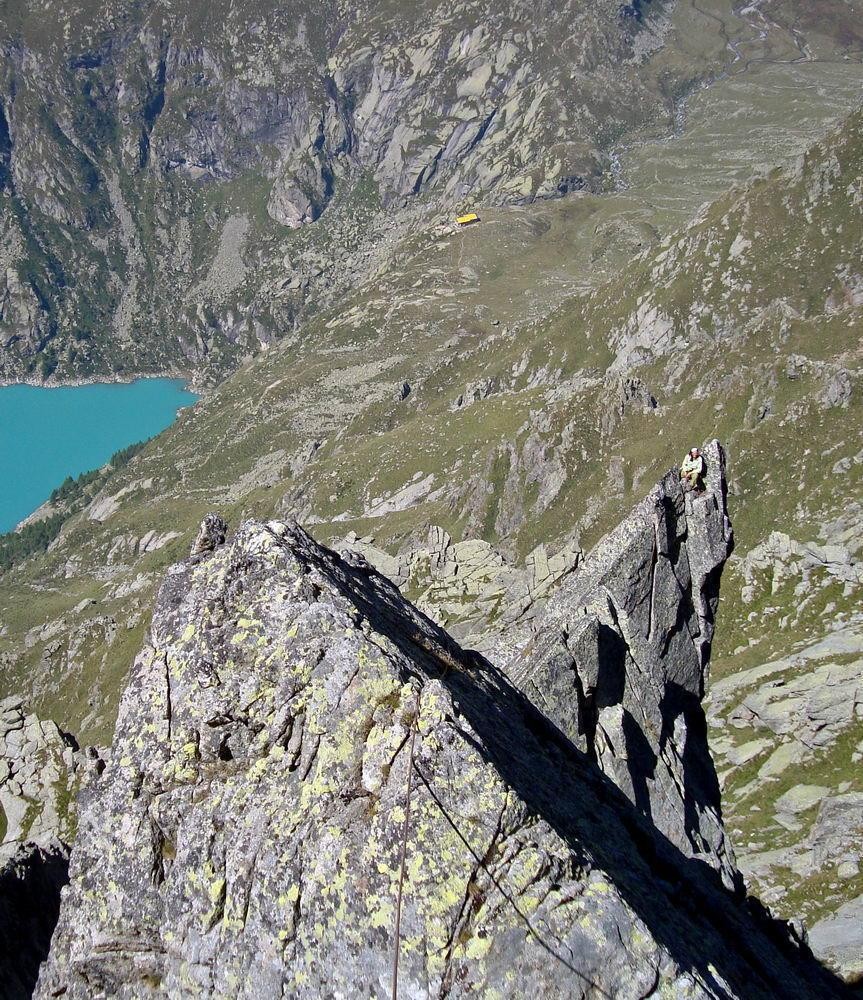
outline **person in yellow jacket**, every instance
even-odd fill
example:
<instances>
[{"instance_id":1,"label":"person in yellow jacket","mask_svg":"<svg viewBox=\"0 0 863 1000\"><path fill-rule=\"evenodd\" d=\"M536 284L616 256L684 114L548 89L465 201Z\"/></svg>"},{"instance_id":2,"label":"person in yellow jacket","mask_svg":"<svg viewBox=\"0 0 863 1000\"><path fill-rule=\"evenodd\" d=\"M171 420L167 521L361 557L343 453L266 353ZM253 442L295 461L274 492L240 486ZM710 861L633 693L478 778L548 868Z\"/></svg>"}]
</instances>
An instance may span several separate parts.
<instances>
[{"instance_id":1,"label":"person in yellow jacket","mask_svg":"<svg viewBox=\"0 0 863 1000\"><path fill-rule=\"evenodd\" d=\"M685 489L692 490L696 492L704 492L703 478L706 470L705 461L698 447L692 447L680 466L680 477Z\"/></svg>"}]
</instances>

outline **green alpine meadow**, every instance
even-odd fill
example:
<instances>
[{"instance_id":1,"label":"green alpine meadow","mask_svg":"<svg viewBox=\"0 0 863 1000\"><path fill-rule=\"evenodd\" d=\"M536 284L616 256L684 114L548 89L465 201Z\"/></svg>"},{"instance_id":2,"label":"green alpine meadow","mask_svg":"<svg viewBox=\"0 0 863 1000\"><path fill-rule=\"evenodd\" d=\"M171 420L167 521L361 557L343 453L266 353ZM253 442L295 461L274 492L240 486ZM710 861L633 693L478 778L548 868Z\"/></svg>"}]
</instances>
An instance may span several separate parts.
<instances>
[{"instance_id":1,"label":"green alpine meadow","mask_svg":"<svg viewBox=\"0 0 863 1000\"><path fill-rule=\"evenodd\" d=\"M17 998L375 998L853 998L863 985L863 13L856 0L593 0L211 0L12 0L0 6L0 532L0 995Z\"/></svg>"}]
</instances>

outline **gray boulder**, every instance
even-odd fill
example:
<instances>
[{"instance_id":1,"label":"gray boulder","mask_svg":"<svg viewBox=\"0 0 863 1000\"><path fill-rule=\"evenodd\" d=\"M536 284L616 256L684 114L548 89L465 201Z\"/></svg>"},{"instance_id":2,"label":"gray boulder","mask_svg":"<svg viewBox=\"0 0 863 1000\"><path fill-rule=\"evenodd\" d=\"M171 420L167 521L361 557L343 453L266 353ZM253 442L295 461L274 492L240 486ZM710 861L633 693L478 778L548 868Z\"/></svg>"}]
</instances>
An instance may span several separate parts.
<instances>
[{"instance_id":1,"label":"gray boulder","mask_svg":"<svg viewBox=\"0 0 863 1000\"><path fill-rule=\"evenodd\" d=\"M809 933L809 940L814 952L829 966L851 983L860 983L863 979L863 894L842 906L834 913L815 924Z\"/></svg>"},{"instance_id":2,"label":"gray boulder","mask_svg":"<svg viewBox=\"0 0 863 1000\"><path fill-rule=\"evenodd\" d=\"M849 372L844 369L840 369L831 375L827 381L820 397L822 408L827 409L838 407L848 408L852 392L852 384Z\"/></svg>"}]
</instances>

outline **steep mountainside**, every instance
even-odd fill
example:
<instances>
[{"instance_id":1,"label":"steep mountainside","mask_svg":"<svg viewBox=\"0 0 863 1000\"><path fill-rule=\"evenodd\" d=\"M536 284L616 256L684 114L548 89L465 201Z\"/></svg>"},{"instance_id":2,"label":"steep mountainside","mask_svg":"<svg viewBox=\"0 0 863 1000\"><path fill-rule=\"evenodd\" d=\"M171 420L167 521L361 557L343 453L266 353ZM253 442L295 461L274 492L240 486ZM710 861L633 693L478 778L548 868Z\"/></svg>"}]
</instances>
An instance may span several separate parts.
<instances>
[{"instance_id":1,"label":"steep mountainside","mask_svg":"<svg viewBox=\"0 0 863 1000\"><path fill-rule=\"evenodd\" d=\"M0 574L0 696L23 693L38 715L58 720L37 753L62 760L66 730L85 743L109 742L130 662L141 647L163 572L185 554L203 514L216 509L231 521L299 518L317 539L376 566L440 626L502 670L532 637L589 550L693 443L719 437L727 444L736 547L727 567L708 690L708 725L728 831L745 881L782 916L804 918L819 953L858 981L863 890L863 712L861 332L863 328L863 115L859 26L853 3L698 3L575 4L558 6L409 5L385 2L364 8L259 5L151 6L79 4L2 6L5 63L0 121L0 376L54 379L133 370L192 370L203 378L236 370L122 469L107 469L48 551ZM538 707L640 807L645 783L678 783L680 767L649 740L621 759L635 705L621 693L607 704L578 700L578 720ZM714 788L696 822L684 808L685 829L718 850ZM9 770L1 783L13 814L31 818L24 786ZM463 232L436 223L459 207L479 207L482 223ZM12 732L41 729L16 698L2 719ZM591 620L597 632L614 616L602 605ZM34 771L27 753L14 763L28 781ZM68 798L70 786L60 781L50 802ZM691 671L676 698L696 691ZM650 578L653 548L637 572Z\"/></svg>"},{"instance_id":2,"label":"steep mountainside","mask_svg":"<svg viewBox=\"0 0 863 1000\"><path fill-rule=\"evenodd\" d=\"M855 852L862 788L853 756L860 741L858 662L859 533L850 502L861 490L859 372L863 115L857 113L788 172L776 172L722 198L683 231L640 256L618 279L562 307L549 322L494 325L509 307L494 272L483 272L483 230L449 237L452 266L471 266L490 303L475 319L449 307L466 293L426 297L410 288L428 265L419 240L412 257L381 279L379 295L365 291L306 327L305 339L245 367L115 475L88 510L72 519L47 554L7 573L0 584L5 632L4 688L32 690L37 708L87 740L107 740L127 665L142 638L156 581L206 510L215 506L229 517L296 512L324 539L355 538L368 559L387 560L400 584L451 629L501 663L527 634L550 586L579 560L578 550L616 522L633 495L696 440L718 432L727 438L737 539L713 672L717 681L768 662L780 665L750 676L729 711L779 670L793 678L812 661L798 652L819 644L828 628L845 630L819 653L835 703L852 711L788 702L766 737L756 704L726 720L724 693L713 716L730 823L747 877L783 912L816 921L863 892ZM820 738L788 746L798 709L811 714ZM405 322L422 314L436 319L405 337ZM836 854L817 847L823 829L832 829ZM776 843L783 854L747 861Z\"/></svg>"},{"instance_id":3,"label":"steep mountainside","mask_svg":"<svg viewBox=\"0 0 863 1000\"><path fill-rule=\"evenodd\" d=\"M431 5L296 3L134 4L58 4L46 20L35 2L5 10L0 138L4 264L2 372L11 377L35 371L65 377L123 370L220 367L292 330L298 314L313 304L316 254L305 254L309 241L287 235L330 211L329 241L345 250L337 283L383 264L383 247L372 253L375 216L382 208L391 219L408 200L423 196L450 211L468 197L490 202L534 200L597 184L608 140L637 125L669 118L675 96L706 68L664 43L671 24L660 0L648 19L611 1L554 5L553 17L567 29L550 36L551 6L536 3Z\"/></svg>"},{"instance_id":4,"label":"steep mountainside","mask_svg":"<svg viewBox=\"0 0 863 1000\"><path fill-rule=\"evenodd\" d=\"M730 539L720 452L711 450L711 487L700 497L684 497L673 473L638 507L557 602L536 633L559 649L529 647L527 671L553 714L571 712L574 676L595 699L603 727L616 696L623 699L630 737L650 741L661 722L663 763L680 783L648 782L630 743L630 773L645 782L630 801L625 776L599 767L573 716L558 728L487 660L463 650L368 565L344 560L292 524L246 521L227 545L197 544L197 555L169 570L159 595L150 636L132 668L107 769L88 786L59 923L36 997L140 997L200 993L248 997L390 996L398 975L399 995L503 997L542 988L552 996L772 997L797 990L813 997L841 997L840 985L816 966L792 936L722 886L713 866L736 878L721 842L721 821L701 793L713 777L699 701L719 583ZM599 674L589 632L561 632L565 616L579 619L603 603L620 617L601 623ZM644 614L643 579L618 569L645 561L645 547L658 547L653 616ZM634 708L656 696L661 718ZM616 642L624 653L619 664L604 654ZM708 820L703 838L690 825ZM613 544L618 572L606 555Z\"/></svg>"},{"instance_id":5,"label":"steep mountainside","mask_svg":"<svg viewBox=\"0 0 863 1000\"><path fill-rule=\"evenodd\" d=\"M6 629L6 683L32 673L40 703L63 720L90 716L82 731L107 737L123 669L121 652L140 642L140 628L157 575L179 549L206 510L295 512L324 539L373 533L382 550L423 548L429 523L440 525L456 539L485 537L518 562L540 542L555 546L576 532L588 543L618 520L634 491L681 455L691 440L723 432L732 458L732 486L744 555L775 530L794 524L813 534L845 505L821 470L850 454L842 490L853 493L859 480L852 432L860 410L853 390L861 306L857 289L862 226L858 189L863 145L859 113L804 158L793 173L777 173L715 203L696 223L636 260L620 278L562 308L548 323L499 326L490 299L502 289L494 274L473 279L489 298L479 317L453 309L465 296L440 278L453 295L412 293L413 276L428 266L420 244L414 256L381 280L380 297L360 293L306 328L304 339L244 368L182 417L175 427L108 478L97 501L70 521L48 554L8 573L0 583ZM479 229L450 238L445 253L479 270L487 239ZM50 689L63 683L63 706L51 702ZM422 585L422 567L417 564L409 590ZM802 609L809 622L820 617L818 605ZM422 314L430 325L404 329ZM445 614L451 626L460 618L455 606Z\"/></svg>"},{"instance_id":6,"label":"steep mountainside","mask_svg":"<svg viewBox=\"0 0 863 1000\"><path fill-rule=\"evenodd\" d=\"M613 185L620 146L636 135L669 133L680 123L683 97L699 84L760 64L830 64L860 51L859 29L852 15L832 0L814 5L827 19L812 18L812 4L772 0L739 10L727 1L708 14L692 2L567 2L353 3L262 0L188 4L80 1L51 4L32 1L3 4L0 76L0 378L63 379L128 372L177 370L215 378L243 358L292 333L300 320L390 266L404 236L459 207L530 202ZM635 218L622 228L625 244L650 232L649 223ZM818 78L799 82L818 94ZM601 238L616 240L614 224Z\"/></svg>"}]
</instances>

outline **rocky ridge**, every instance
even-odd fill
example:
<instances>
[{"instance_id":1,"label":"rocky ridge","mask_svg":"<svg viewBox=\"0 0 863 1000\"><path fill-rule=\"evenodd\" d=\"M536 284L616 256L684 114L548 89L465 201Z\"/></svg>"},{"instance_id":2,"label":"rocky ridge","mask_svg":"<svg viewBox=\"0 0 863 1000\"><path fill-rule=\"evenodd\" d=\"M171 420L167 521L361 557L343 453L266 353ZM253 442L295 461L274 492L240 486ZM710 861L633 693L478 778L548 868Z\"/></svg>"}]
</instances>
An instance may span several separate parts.
<instances>
[{"instance_id":1,"label":"rocky ridge","mask_svg":"<svg viewBox=\"0 0 863 1000\"><path fill-rule=\"evenodd\" d=\"M427 539L429 524L439 525L457 544L482 538L516 568L541 540L553 553L575 526L587 547L695 440L721 435L732 458L737 553L725 572L723 610L711 667L715 680L781 660L788 668L753 684L793 683L794 698L783 699L777 684L758 703L803 703L794 713L809 731L807 695L795 677L827 664L846 690L852 649L813 660L798 654L855 625L859 596L853 504L861 486L859 364L860 116L856 114L785 173L765 175L701 212L693 224L637 258L602 293L571 303L550 321L530 306L514 324L513 300L552 300L561 293L560 248L572 234L554 221L595 205L591 198L495 213L424 258L401 259L364 299L349 298L298 337L244 368L105 486L105 498L136 482L100 522L75 517L48 552L0 580L2 694L27 689L37 711L89 740L108 740L127 665L140 643L157 581L189 544L202 513L217 506L228 517L282 518L295 511L330 545L350 530L398 559ZM821 790L826 800L860 793L861 719L820 727L825 746L738 798L779 744L791 741L738 712L731 726L722 711L713 730L726 816L749 887L789 918L804 912L811 926L863 893L849 848L840 847L841 867L804 858L806 875L746 861L778 844L796 858L807 850ZM793 71L801 86L781 89L782 109L793 91L796 115L829 69L806 58ZM554 261L514 245L512 234L549 225ZM473 615L452 590L443 613L451 623ZM140 551L139 538L183 532L157 551ZM661 145L663 171L685 148L685 139ZM813 722L829 718L829 704L811 704ZM618 346L633 369L611 368ZM746 8L754 21L779 8ZM853 62L843 62L836 71L852 81ZM830 823L855 814L830 807ZM758 80L772 74L758 55ZM743 689L729 711L754 692ZM765 162L778 156L773 138ZM799 830L773 822L776 813ZM756 547L759 566L745 558Z\"/></svg>"},{"instance_id":2,"label":"rocky ridge","mask_svg":"<svg viewBox=\"0 0 863 1000\"><path fill-rule=\"evenodd\" d=\"M707 466L704 493L682 492L677 471L671 470L615 530L598 543L582 567L559 586L534 624L535 639L504 668L569 739L599 767L683 854L709 859L730 889L740 884L721 818L720 797L701 708L719 597L719 576L734 543L727 511L725 455L716 440L703 450Z\"/></svg>"},{"instance_id":3,"label":"rocky ridge","mask_svg":"<svg viewBox=\"0 0 863 1000\"><path fill-rule=\"evenodd\" d=\"M687 772L702 778L713 774L699 707L692 709L702 698L718 596L711 575L720 569L732 550L732 535L725 511L725 455L717 441L704 450L708 467L708 493L688 502L680 492L676 474L670 473L614 531L595 547L587 561L576 543L550 555L542 544L528 554L523 568L511 566L496 548L483 540L454 541L440 527L431 527L425 544L392 556L374 545L371 537L348 536L336 546L354 566L368 562L411 595L420 609L506 670L581 751L590 754L604 772L686 853L707 851L731 887L737 878L722 827L718 784L710 777L705 788L687 789ZM681 594L691 589L699 600L681 610ZM640 671L654 678L651 685L626 679ZM684 799L672 807L682 787ZM684 759L701 762L685 768ZM667 664L674 661L673 682Z\"/></svg>"},{"instance_id":4,"label":"rocky ridge","mask_svg":"<svg viewBox=\"0 0 863 1000\"><path fill-rule=\"evenodd\" d=\"M580 635L573 657L554 671L544 649L528 648L526 677L543 690L543 705L534 704L482 655L463 649L364 560L344 560L292 523L248 521L223 545L217 540L169 571L160 591L147 644L135 660L121 706L109 765L81 794L79 832L49 960L41 972L36 997L155 996L195 991L243 996L389 995L396 937L400 990L415 996L511 995L529 987L562 996L772 997L785 988L804 988L810 996L840 996L840 988L807 957L807 948L722 884L718 870L733 875L732 859L716 833L722 822L706 801L699 842L674 827L685 804L690 819L702 795L696 772L711 760L694 752L699 689L682 730L678 702L668 706L672 745L686 763L680 790L661 779L633 804L621 771L599 761L572 723L574 663L586 689L591 668L619 669ZM720 572L730 544L720 450L713 445L710 488L703 496L685 498L669 477L632 515L614 540L619 560L642 560L646 529L669 569L656 572L658 608L681 612L678 642L670 632L644 673L628 662L625 690L648 697L638 724L650 739L652 689L671 691L676 680L702 686ZM583 617L577 573L536 623L538 644L563 611ZM604 626L638 650L640 577L621 603L631 617ZM593 603L607 607L613 580L604 571ZM588 591L605 559L602 545L584 581Z\"/></svg>"}]
</instances>

